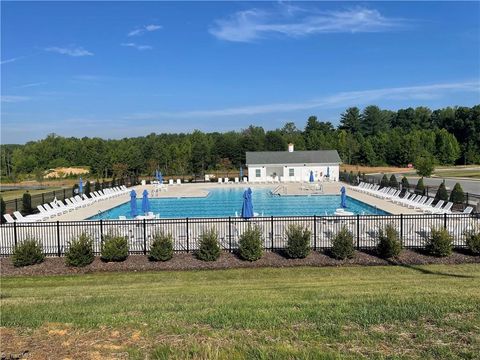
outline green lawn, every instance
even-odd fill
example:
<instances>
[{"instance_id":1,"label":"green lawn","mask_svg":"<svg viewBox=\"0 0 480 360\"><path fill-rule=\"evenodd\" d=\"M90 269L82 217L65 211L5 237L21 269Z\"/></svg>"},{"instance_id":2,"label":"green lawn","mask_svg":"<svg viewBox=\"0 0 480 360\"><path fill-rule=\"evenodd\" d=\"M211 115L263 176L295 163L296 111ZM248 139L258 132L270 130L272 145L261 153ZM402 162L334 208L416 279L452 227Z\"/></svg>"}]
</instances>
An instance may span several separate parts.
<instances>
[{"instance_id":1,"label":"green lawn","mask_svg":"<svg viewBox=\"0 0 480 360\"><path fill-rule=\"evenodd\" d=\"M73 358L117 358L122 354L130 359L198 358L203 359L281 359L304 358L310 359L359 358L476 358L480 352L480 265L437 265L413 267L375 267L244 269L213 271L118 273L49 277L1 278L1 321L3 342L12 344L10 351L29 350L33 358L41 358L42 353L54 352L61 356Z\"/></svg>"}]
</instances>

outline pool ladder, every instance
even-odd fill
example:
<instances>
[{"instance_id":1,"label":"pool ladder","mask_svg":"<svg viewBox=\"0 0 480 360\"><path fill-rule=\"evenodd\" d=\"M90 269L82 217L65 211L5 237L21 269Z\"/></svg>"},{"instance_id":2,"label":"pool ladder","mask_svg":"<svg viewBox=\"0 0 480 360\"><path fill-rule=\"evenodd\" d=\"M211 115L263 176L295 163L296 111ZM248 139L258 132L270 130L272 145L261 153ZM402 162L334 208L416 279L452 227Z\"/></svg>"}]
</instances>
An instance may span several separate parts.
<instances>
[{"instance_id":1,"label":"pool ladder","mask_svg":"<svg viewBox=\"0 0 480 360\"><path fill-rule=\"evenodd\" d=\"M277 185L271 192L271 193L273 196L277 196L286 195L287 193L287 187L284 185Z\"/></svg>"}]
</instances>

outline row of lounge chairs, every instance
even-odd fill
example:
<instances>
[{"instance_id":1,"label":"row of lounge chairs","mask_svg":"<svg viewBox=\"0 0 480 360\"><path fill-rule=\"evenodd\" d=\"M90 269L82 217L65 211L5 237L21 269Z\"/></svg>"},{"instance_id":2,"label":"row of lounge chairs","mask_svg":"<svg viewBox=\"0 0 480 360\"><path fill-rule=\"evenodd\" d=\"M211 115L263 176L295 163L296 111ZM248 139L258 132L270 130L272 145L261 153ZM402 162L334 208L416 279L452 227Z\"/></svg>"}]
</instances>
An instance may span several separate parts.
<instances>
[{"instance_id":1,"label":"row of lounge chairs","mask_svg":"<svg viewBox=\"0 0 480 360\"><path fill-rule=\"evenodd\" d=\"M433 206L434 199L424 195L413 194L408 191L401 195L402 191L397 189L388 187L380 188L380 185L370 184L362 182L357 186L352 186L351 189L371 195L394 203L403 206L421 211L426 213L439 214L448 214L452 213L453 202L448 202L446 203L442 200L440 200ZM469 214L473 211L473 207L469 206L463 210L463 214Z\"/></svg>"},{"instance_id":2,"label":"row of lounge chairs","mask_svg":"<svg viewBox=\"0 0 480 360\"><path fill-rule=\"evenodd\" d=\"M121 186L92 192L90 193L90 197L84 194L82 196L77 195L68 199L64 199L64 201L54 201L36 206L40 213L31 215L24 216L18 211L13 212L15 219L9 214L4 215L5 220L9 223L17 221L20 222L30 222L43 221L53 217L67 213L70 211L87 206L93 203L120 196L130 191L125 186Z\"/></svg>"},{"instance_id":3,"label":"row of lounge chairs","mask_svg":"<svg viewBox=\"0 0 480 360\"><path fill-rule=\"evenodd\" d=\"M257 178L259 179L254 178L249 182L254 183L262 183L266 184L277 183L309 183L310 181L309 177L305 178L299 177L289 177L279 176L281 177L276 176L272 177L273 176L268 176L265 178ZM318 178L315 182L321 181L320 182L330 181L330 178L326 177L323 178L319 179ZM335 181L335 177L331 180Z\"/></svg>"}]
</instances>

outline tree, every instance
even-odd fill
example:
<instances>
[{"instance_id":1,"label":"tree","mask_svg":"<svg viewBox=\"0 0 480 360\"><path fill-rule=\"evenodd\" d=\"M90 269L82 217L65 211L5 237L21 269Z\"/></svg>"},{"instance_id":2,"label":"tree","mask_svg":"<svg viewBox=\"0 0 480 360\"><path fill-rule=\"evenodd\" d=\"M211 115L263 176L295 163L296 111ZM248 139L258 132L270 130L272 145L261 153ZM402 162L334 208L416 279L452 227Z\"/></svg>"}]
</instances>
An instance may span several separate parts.
<instances>
[{"instance_id":1,"label":"tree","mask_svg":"<svg viewBox=\"0 0 480 360\"><path fill-rule=\"evenodd\" d=\"M280 132L280 131L276 130L274 131L269 131L266 133L265 140L265 149L268 151L285 151L287 148L287 143L286 141Z\"/></svg>"},{"instance_id":2,"label":"tree","mask_svg":"<svg viewBox=\"0 0 480 360\"><path fill-rule=\"evenodd\" d=\"M398 188L399 185L395 175L393 174L392 174L389 180L389 184L388 186L392 188Z\"/></svg>"},{"instance_id":3,"label":"tree","mask_svg":"<svg viewBox=\"0 0 480 360\"><path fill-rule=\"evenodd\" d=\"M94 184L94 191L98 191L102 189L102 185L100 183L98 179L97 179Z\"/></svg>"},{"instance_id":4,"label":"tree","mask_svg":"<svg viewBox=\"0 0 480 360\"><path fill-rule=\"evenodd\" d=\"M415 189L415 193L419 195L425 195L425 188L423 180L423 177L421 177L418 181L416 186Z\"/></svg>"},{"instance_id":5,"label":"tree","mask_svg":"<svg viewBox=\"0 0 480 360\"><path fill-rule=\"evenodd\" d=\"M349 107L351 108L347 108L345 112L341 114L341 117L339 129L344 130L348 131L346 132L356 133L360 131L360 110L356 107Z\"/></svg>"},{"instance_id":6,"label":"tree","mask_svg":"<svg viewBox=\"0 0 480 360\"><path fill-rule=\"evenodd\" d=\"M435 166L433 157L429 154L424 154L424 155L417 157L417 158L414 165L415 165L416 173L422 177L429 177L434 172Z\"/></svg>"},{"instance_id":7,"label":"tree","mask_svg":"<svg viewBox=\"0 0 480 360\"><path fill-rule=\"evenodd\" d=\"M27 189L27 191L23 194L22 201L22 214L24 215L28 215L33 213L33 211L31 201L31 196Z\"/></svg>"},{"instance_id":8,"label":"tree","mask_svg":"<svg viewBox=\"0 0 480 360\"><path fill-rule=\"evenodd\" d=\"M404 176L401 181L402 189L404 189L408 190L410 186L409 183L408 179Z\"/></svg>"},{"instance_id":9,"label":"tree","mask_svg":"<svg viewBox=\"0 0 480 360\"><path fill-rule=\"evenodd\" d=\"M89 195L91 191L91 184L89 180L88 179L85 185L84 192L85 195Z\"/></svg>"},{"instance_id":10,"label":"tree","mask_svg":"<svg viewBox=\"0 0 480 360\"><path fill-rule=\"evenodd\" d=\"M446 201L448 200L448 195L445 184L445 181L443 181L438 188L435 196L435 200L437 201L441 200Z\"/></svg>"},{"instance_id":11,"label":"tree","mask_svg":"<svg viewBox=\"0 0 480 360\"><path fill-rule=\"evenodd\" d=\"M465 199L465 195L460 183L456 183L453 188L450 195L450 201L456 204L460 204L464 203Z\"/></svg>"},{"instance_id":12,"label":"tree","mask_svg":"<svg viewBox=\"0 0 480 360\"><path fill-rule=\"evenodd\" d=\"M443 165L454 164L460 155L460 147L455 137L444 129L441 129L436 132L436 158L438 159L439 163Z\"/></svg>"},{"instance_id":13,"label":"tree","mask_svg":"<svg viewBox=\"0 0 480 360\"><path fill-rule=\"evenodd\" d=\"M387 114L382 112L382 110L377 106L367 106L363 111L361 118L360 128L363 135L366 136L376 135L381 132L386 131L390 125L387 119Z\"/></svg>"},{"instance_id":14,"label":"tree","mask_svg":"<svg viewBox=\"0 0 480 360\"><path fill-rule=\"evenodd\" d=\"M386 175L387 174L384 174L381 179L380 186L382 188L389 186L389 181Z\"/></svg>"}]
</instances>

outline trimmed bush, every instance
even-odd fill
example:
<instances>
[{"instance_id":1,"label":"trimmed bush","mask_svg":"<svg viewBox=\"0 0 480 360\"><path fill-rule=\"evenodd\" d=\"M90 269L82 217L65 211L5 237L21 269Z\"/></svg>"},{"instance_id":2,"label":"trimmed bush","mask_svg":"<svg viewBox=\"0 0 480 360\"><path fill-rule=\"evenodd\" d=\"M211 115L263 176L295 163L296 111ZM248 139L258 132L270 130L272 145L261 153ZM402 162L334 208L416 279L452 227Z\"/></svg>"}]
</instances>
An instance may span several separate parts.
<instances>
[{"instance_id":1,"label":"trimmed bush","mask_svg":"<svg viewBox=\"0 0 480 360\"><path fill-rule=\"evenodd\" d=\"M79 185L76 183L75 183L72 188L72 195L73 197L77 195L78 195L79 191Z\"/></svg>"},{"instance_id":2,"label":"trimmed bush","mask_svg":"<svg viewBox=\"0 0 480 360\"><path fill-rule=\"evenodd\" d=\"M108 262L120 262L125 260L128 256L128 242L126 238L121 236L113 235L109 234L104 236L101 249L101 260Z\"/></svg>"},{"instance_id":3,"label":"trimmed bush","mask_svg":"<svg viewBox=\"0 0 480 360\"><path fill-rule=\"evenodd\" d=\"M220 249L218 241L218 233L212 228L205 231L200 235L199 248L196 253L197 258L203 261L214 261L218 259L220 255Z\"/></svg>"},{"instance_id":4,"label":"trimmed bush","mask_svg":"<svg viewBox=\"0 0 480 360\"><path fill-rule=\"evenodd\" d=\"M6 212L6 204L2 197L0 197L0 223L4 223L5 221L4 216L3 216Z\"/></svg>"},{"instance_id":5,"label":"trimmed bush","mask_svg":"<svg viewBox=\"0 0 480 360\"><path fill-rule=\"evenodd\" d=\"M402 189L404 189L408 190L410 186L408 179L404 176L401 181Z\"/></svg>"},{"instance_id":6,"label":"trimmed bush","mask_svg":"<svg viewBox=\"0 0 480 360\"><path fill-rule=\"evenodd\" d=\"M353 257L354 253L354 243L353 234L344 226L335 236L332 240L332 244L331 253L334 258L343 260L349 258Z\"/></svg>"},{"instance_id":7,"label":"trimmed bush","mask_svg":"<svg viewBox=\"0 0 480 360\"><path fill-rule=\"evenodd\" d=\"M291 258L305 258L310 252L310 244L311 232L307 229L300 225L293 224L288 227L286 231L287 241L286 254Z\"/></svg>"},{"instance_id":8,"label":"trimmed bush","mask_svg":"<svg viewBox=\"0 0 480 360\"><path fill-rule=\"evenodd\" d=\"M395 175L393 173L390 177L389 182L389 186L393 188L396 188L396 190L399 186L398 182Z\"/></svg>"},{"instance_id":9,"label":"trimmed bush","mask_svg":"<svg viewBox=\"0 0 480 360\"><path fill-rule=\"evenodd\" d=\"M427 241L426 249L430 255L440 257L444 257L449 256L452 252L452 237L445 228L438 229L432 228L431 233Z\"/></svg>"},{"instance_id":10,"label":"trimmed bush","mask_svg":"<svg viewBox=\"0 0 480 360\"><path fill-rule=\"evenodd\" d=\"M450 195L450 201L456 204L460 204L464 203L465 199L465 196L462 188L460 184L458 183L456 183Z\"/></svg>"},{"instance_id":11,"label":"trimmed bush","mask_svg":"<svg viewBox=\"0 0 480 360\"><path fill-rule=\"evenodd\" d=\"M480 255L480 227L478 227L474 230L469 231L465 234L466 238L466 242L467 246L472 253L476 255Z\"/></svg>"},{"instance_id":12,"label":"trimmed bush","mask_svg":"<svg viewBox=\"0 0 480 360\"><path fill-rule=\"evenodd\" d=\"M418 195L425 195L425 188L423 180L423 177L421 177L418 181L416 186L415 189L415 193Z\"/></svg>"},{"instance_id":13,"label":"trimmed bush","mask_svg":"<svg viewBox=\"0 0 480 360\"><path fill-rule=\"evenodd\" d=\"M17 245L14 250L12 257L12 262L15 267L20 267L32 265L44 262L45 257L42 246L36 239L30 238L32 239L26 239Z\"/></svg>"},{"instance_id":14,"label":"trimmed bush","mask_svg":"<svg viewBox=\"0 0 480 360\"><path fill-rule=\"evenodd\" d=\"M88 180L85 185L84 189L84 193L85 195L89 195L91 191L91 184L89 180Z\"/></svg>"},{"instance_id":15,"label":"trimmed bush","mask_svg":"<svg viewBox=\"0 0 480 360\"><path fill-rule=\"evenodd\" d=\"M380 186L382 188L387 187L389 186L389 182L387 177L385 173L381 179Z\"/></svg>"},{"instance_id":16,"label":"trimmed bush","mask_svg":"<svg viewBox=\"0 0 480 360\"><path fill-rule=\"evenodd\" d=\"M87 234L83 233L75 239L69 244L69 248L65 255L66 264L69 266L79 267L83 267L93 262L94 261L93 240Z\"/></svg>"},{"instance_id":17,"label":"trimmed bush","mask_svg":"<svg viewBox=\"0 0 480 360\"><path fill-rule=\"evenodd\" d=\"M258 226L254 226L250 227L240 236L239 243L239 256L243 259L249 261L255 261L261 258L263 253L262 240L261 230Z\"/></svg>"},{"instance_id":18,"label":"trimmed bush","mask_svg":"<svg viewBox=\"0 0 480 360\"><path fill-rule=\"evenodd\" d=\"M23 215L27 215L32 214L33 211L31 203L31 196L29 192L27 190L27 192L23 194L22 201L22 213Z\"/></svg>"},{"instance_id":19,"label":"trimmed bush","mask_svg":"<svg viewBox=\"0 0 480 360\"><path fill-rule=\"evenodd\" d=\"M445 184L445 181L443 181L440 185L437 191L435 196L435 200L437 201L441 200L446 201L448 200L448 195Z\"/></svg>"},{"instance_id":20,"label":"trimmed bush","mask_svg":"<svg viewBox=\"0 0 480 360\"><path fill-rule=\"evenodd\" d=\"M97 180L96 179L94 186L94 191L98 191L102 189L102 187L101 183Z\"/></svg>"},{"instance_id":21,"label":"trimmed bush","mask_svg":"<svg viewBox=\"0 0 480 360\"><path fill-rule=\"evenodd\" d=\"M377 251L379 255L383 258L390 258L396 256L398 256L402 248L401 242L398 233L394 227L390 224L385 227L386 228L379 231L379 242L377 246Z\"/></svg>"},{"instance_id":22,"label":"trimmed bush","mask_svg":"<svg viewBox=\"0 0 480 360\"><path fill-rule=\"evenodd\" d=\"M153 242L152 242L149 254L149 260L154 261L167 261L173 258L173 237L170 233L166 234L162 232L155 234Z\"/></svg>"}]
</instances>

